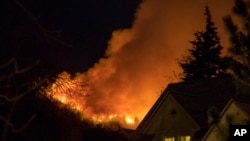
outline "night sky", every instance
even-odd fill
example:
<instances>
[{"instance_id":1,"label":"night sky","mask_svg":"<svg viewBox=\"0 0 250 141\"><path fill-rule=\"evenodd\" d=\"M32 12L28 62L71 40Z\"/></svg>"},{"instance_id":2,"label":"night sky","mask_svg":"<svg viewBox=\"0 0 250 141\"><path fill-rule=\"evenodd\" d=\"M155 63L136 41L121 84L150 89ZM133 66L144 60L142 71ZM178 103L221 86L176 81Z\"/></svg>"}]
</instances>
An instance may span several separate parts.
<instances>
[{"instance_id":1,"label":"night sky","mask_svg":"<svg viewBox=\"0 0 250 141\"><path fill-rule=\"evenodd\" d=\"M54 0L38 0L34 1L30 0L24 0L20 2L31 11L34 16L38 17L39 22L48 30L62 30L62 35L67 43L71 44L73 46L71 48L65 47L66 48L61 48L58 52L54 52L57 61L56 66L59 67L58 69L70 71L70 72L85 71L95 63L100 57L104 57L106 46L107 48L107 42L111 37L112 31L119 29L131 27L134 19L134 14L141 0L111 0L107 1L99 0Z\"/></svg>"},{"instance_id":2,"label":"night sky","mask_svg":"<svg viewBox=\"0 0 250 141\"><path fill-rule=\"evenodd\" d=\"M22 0L21 2L38 20L46 29L51 31L58 30L62 31L63 41L73 46L71 47L63 47L59 49L54 49L53 53L55 62L55 66L59 70L66 70L73 73L78 72L84 72L94 65L100 58L105 56L105 51L108 45L107 44L111 37L113 31L121 29L131 28L136 18L135 15L140 8L141 0L111 0L107 1L99 0L74 0L70 1L66 0L38 0L34 1L30 0ZM221 21L221 17L225 13L229 13L229 6L232 5L232 0L228 1L225 5L225 0L218 2L214 0L193 0L188 2L181 0L173 1L171 0L164 2L160 0L154 3L162 3L162 6L166 7L164 17L159 12L159 18L167 18L165 25L171 33L175 32L172 38L166 37L166 40L170 40L169 43L172 47L181 45L172 44L177 38L181 38L181 42L187 46L188 40L192 40L192 32L202 29L203 20L202 17L202 10L204 5L207 4L210 6L216 23L219 27L220 33L224 30ZM23 11L19 9L19 12L25 15ZM182 32L180 36L176 34ZM225 42L224 37L221 41ZM178 24L174 22L183 22ZM181 27L172 27L177 25ZM200 19L195 17L200 16ZM189 32L187 36L187 31Z\"/></svg>"},{"instance_id":3,"label":"night sky","mask_svg":"<svg viewBox=\"0 0 250 141\"><path fill-rule=\"evenodd\" d=\"M62 30L61 40L72 45L71 47L65 46L50 46L47 52L49 57L48 61L57 70L55 75L65 71L71 74L73 80L88 80L91 88L86 104L90 112L97 114L106 113L111 113L130 114L142 118L168 84L179 81L178 76L181 72L176 59L183 57L187 49L191 47L189 41L194 39L193 34L195 32L204 30L205 22L204 9L207 4L211 11L212 17L218 29L222 45L225 52L228 45L228 38L225 30L223 26L222 17L230 13L230 10L233 4L233 0L148 0L141 1L129 0L89 1L78 0L70 1L58 1L40 0L35 2L30 0L21 2L39 21L47 30ZM22 10L19 9L19 14L25 17ZM74 72L80 72L74 77ZM24 22L20 16L19 21ZM33 21L26 20L28 23ZM78 99L76 96L72 99Z\"/></svg>"}]
</instances>

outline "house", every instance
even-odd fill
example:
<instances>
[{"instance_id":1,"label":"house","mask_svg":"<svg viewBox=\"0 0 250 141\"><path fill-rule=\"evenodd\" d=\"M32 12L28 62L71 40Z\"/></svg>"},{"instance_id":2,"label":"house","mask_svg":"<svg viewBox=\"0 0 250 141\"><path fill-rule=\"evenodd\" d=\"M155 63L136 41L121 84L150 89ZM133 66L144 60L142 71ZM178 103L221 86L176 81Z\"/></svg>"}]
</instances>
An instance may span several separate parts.
<instances>
[{"instance_id":1,"label":"house","mask_svg":"<svg viewBox=\"0 0 250 141\"><path fill-rule=\"evenodd\" d=\"M249 124L250 120L250 103L249 98L240 99L237 97L238 98L231 99L228 103L224 108L220 114L220 116L218 121L216 124L212 125L208 131L202 139L202 141L222 141L227 139L229 135L229 124L234 125L244 125Z\"/></svg>"},{"instance_id":2,"label":"house","mask_svg":"<svg viewBox=\"0 0 250 141\"><path fill-rule=\"evenodd\" d=\"M169 84L165 90L161 95L142 121L138 126L136 130L137 137L138 141L139 139L145 136L151 136L150 140L155 141L186 141L193 140L191 141L201 140L208 130L209 128L208 120L209 120L207 112L211 109L216 109L217 111L221 111L232 97L234 97L236 90L233 82L231 77L224 77L222 78L214 78L206 80L193 81Z\"/></svg>"}]
</instances>

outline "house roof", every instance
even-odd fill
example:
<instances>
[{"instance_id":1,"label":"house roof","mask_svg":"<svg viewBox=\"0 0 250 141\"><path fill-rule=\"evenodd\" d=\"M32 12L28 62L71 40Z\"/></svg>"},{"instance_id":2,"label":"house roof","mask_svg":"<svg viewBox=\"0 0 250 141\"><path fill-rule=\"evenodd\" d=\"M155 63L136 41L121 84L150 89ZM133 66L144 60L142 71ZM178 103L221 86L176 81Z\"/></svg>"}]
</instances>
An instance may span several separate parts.
<instances>
[{"instance_id":1,"label":"house roof","mask_svg":"<svg viewBox=\"0 0 250 141\"><path fill-rule=\"evenodd\" d=\"M250 106L249 102L247 103L243 103L237 102L238 106L245 112L246 112L246 114L250 115Z\"/></svg>"},{"instance_id":2,"label":"house roof","mask_svg":"<svg viewBox=\"0 0 250 141\"><path fill-rule=\"evenodd\" d=\"M183 108L192 118L197 124L201 128L205 128L208 126L207 121L207 110L211 107L216 107L220 111L235 94L235 87L231 77L222 77L218 78L214 78L205 80L193 81L177 83L169 84L168 86L158 99L156 102L139 125L136 130L140 133L142 133L142 131L147 125L150 120L154 115L163 103L165 102L169 95L173 96L176 100Z\"/></svg>"},{"instance_id":3,"label":"house roof","mask_svg":"<svg viewBox=\"0 0 250 141\"><path fill-rule=\"evenodd\" d=\"M233 98L228 101L228 102L223 109L220 114L220 118L225 114L232 104L232 103L236 104L237 107L238 105L238 109L239 108L249 116L250 114L250 104L249 97L250 99L249 95L248 97L245 97L237 96ZM204 136L203 135L202 141L205 140L206 140L206 139L213 130L215 127L216 126L211 126ZM244 99L245 98L247 99Z\"/></svg>"},{"instance_id":4,"label":"house roof","mask_svg":"<svg viewBox=\"0 0 250 141\"><path fill-rule=\"evenodd\" d=\"M246 112L246 114L250 115L250 95L249 94L247 95L236 95L238 96L234 98L235 101L240 108Z\"/></svg>"}]
</instances>

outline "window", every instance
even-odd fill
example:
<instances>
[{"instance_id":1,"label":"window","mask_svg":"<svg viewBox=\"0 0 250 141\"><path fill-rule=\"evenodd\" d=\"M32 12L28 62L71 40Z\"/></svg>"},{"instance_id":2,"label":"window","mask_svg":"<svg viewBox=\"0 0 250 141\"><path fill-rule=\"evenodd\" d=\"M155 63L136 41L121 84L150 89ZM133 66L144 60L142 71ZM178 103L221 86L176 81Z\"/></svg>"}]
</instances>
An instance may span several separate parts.
<instances>
[{"instance_id":1,"label":"window","mask_svg":"<svg viewBox=\"0 0 250 141\"><path fill-rule=\"evenodd\" d=\"M175 137L165 137L164 141L175 141Z\"/></svg>"},{"instance_id":2,"label":"window","mask_svg":"<svg viewBox=\"0 0 250 141\"><path fill-rule=\"evenodd\" d=\"M189 136L179 136L178 139L178 141L190 141L191 137Z\"/></svg>"},{"instance_id":3,"label":"window","mask_svg":"<svg viewBox=\"0 0 250 141\"><path fill-rule=\"evenodd\" d=\"M189 136L178 136L176 137L166 137L165 136L164 141L190 141L191 137Z\"/></svg>"}]
</instances>

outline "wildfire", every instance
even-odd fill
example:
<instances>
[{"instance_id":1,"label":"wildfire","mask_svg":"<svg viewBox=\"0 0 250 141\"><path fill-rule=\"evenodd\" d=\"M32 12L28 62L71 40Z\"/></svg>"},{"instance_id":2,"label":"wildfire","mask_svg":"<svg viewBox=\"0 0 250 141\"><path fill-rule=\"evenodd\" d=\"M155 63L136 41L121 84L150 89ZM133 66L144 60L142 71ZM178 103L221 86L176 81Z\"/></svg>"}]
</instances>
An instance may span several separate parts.
<instances>
[{"instance_id":1,"label":"wildfire","mask_svg":"<svg viewBox=\"0 0 250 141\"><path fill-rule=\"evenodd\" d=\"M125 125L129 126L134 125L136 125L136 123L135 119L134 119L129 116L123 115L125 116L115 114L112 114L108 115L96 115L91 117L95 122L99 122L100 123L105 122L109 122L116 121L123 125L123 126Z\"/></svg>"},{"instance_id":2,"label":"wildfire","mask_svg":"<svg viewBox=\"0 0 250 141\"><path fill-rule=\"evenodd\" d=\"M181 41L186 42L190 34L183 26L177 29L183 32L182 36L171 34L176 32L176 28L168 27L177 25L167 19L171 18L171 14L167 14L171 9L165 8L169 1L145 0L140 6L136 14L136 18L131 28L118 30L114 31L111 38L108 42L105 57L101 59L85 72L80 73L73 77L65 72L59 74L55 82L46 90L47 96L57 100L64 104L69 105L74 110L80 111L83 117L93 120L97 124L101 123L112 122L115 124L118 122L124 127L136 127L140 120L141 121L169 81L173 82L179 79L177 75L182 71L176 62L176 58L179 58L180 53L186 49L176 48L176 46L183 46ZM178 22L177 18L173 19Z\"/></svg>"},{"instance_id":3,"label":"wildfire","mask_svg":"<svg viewBox=\"0 0 250 141\"><path fill-rule=\"evenodd\" d=\"M126 128L134 128L136 127L138 123L131 117L133 116L129 116L126 114L94 114L87 110L86 111L87 107L85 104L86 99L88 98L88 94L90 90L89 86L87 85L87 81L83 81L86 80L82 78L80 79L71 79L71 75L66 72L62 72L64 73L59 74L55 82L51 84L51 86L45 89L46 95L51 98L56 100L65 105L69 106L71 109L81 113L83 119L87 118L97 124L102 124L105 126L109 126L110 123L115 123L120 126L122 126Z\"/></svg>"},{"instance_id":4,"label":"wildfire","mask_svg":"<svg viewBox=\"0 0 250 141\"><path fill-rule=\"evenodd\" d=\"M125 120L127 124L133 124L131 125L135 124L135 120L130 117L125 117Z\"/></svg>"},{"instance_id":5,"label":"wildfire","mask_svg":"<svg viewBox=\"0 0 250 141\"><path fill-rule=\"evenodd\" d=\"M89 90L89 87L87 86L87 82L82 79L71 79L71 75L66 72L62 72L64 73L59 74L55 82L48 87L45 91L47 95L48 96L54 99L59 101L64 104L68 105L73 109L80 111L83 109L84 109L86 97Z\"/></svg>"}]
</instances>

